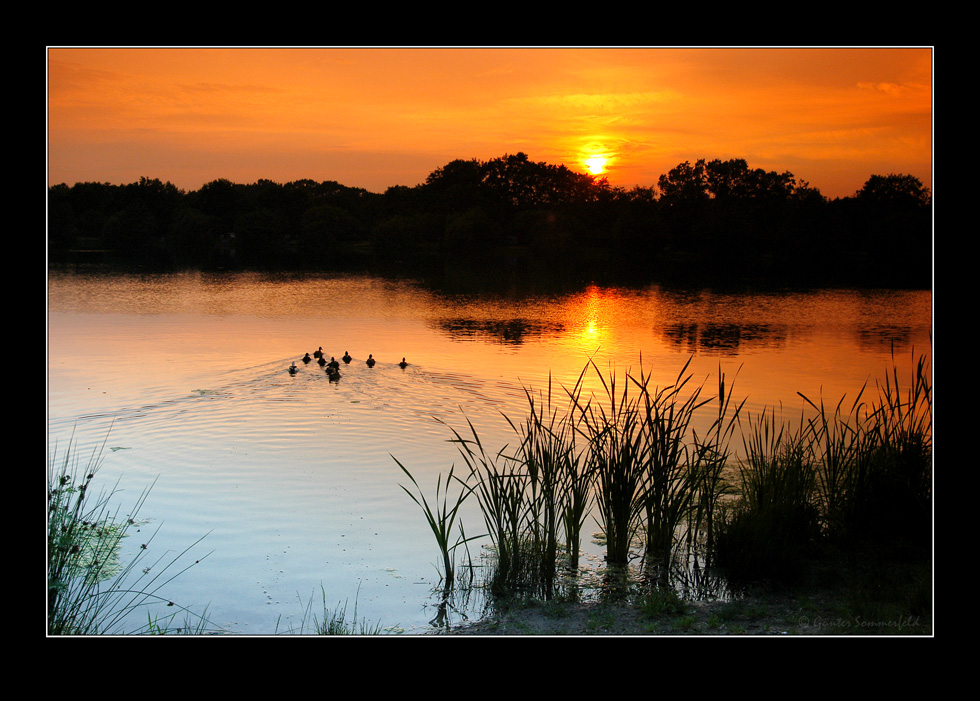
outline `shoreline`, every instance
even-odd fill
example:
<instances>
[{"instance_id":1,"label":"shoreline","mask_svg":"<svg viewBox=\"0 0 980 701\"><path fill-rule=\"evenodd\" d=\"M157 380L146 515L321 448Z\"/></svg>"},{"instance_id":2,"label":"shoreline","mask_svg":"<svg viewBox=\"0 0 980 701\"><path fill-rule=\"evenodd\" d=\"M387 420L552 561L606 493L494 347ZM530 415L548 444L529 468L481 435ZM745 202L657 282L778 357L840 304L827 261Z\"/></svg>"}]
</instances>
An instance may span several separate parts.
<instances>
[{"instance_id":1,"label":"shoreline","mask_svg":"<svg viewBox=\"0 0 980 701\"><path fill-rule=\"evenodd\" d=\"M494 637L553 636L623 637L767 636L778 635L830 637L845 636L894 636L933 637L932 615L896 609L873 614L848 611L848 604L840 593L823 591L812 594L779 593L775 592L748 595L735 601L685 601L681 612L646 615L637 605L627 602L570 603L566 602L531 602L509 609L486 620L458 626L447 631L436 631L433 635Z\"/></svg>"}]
</instances>

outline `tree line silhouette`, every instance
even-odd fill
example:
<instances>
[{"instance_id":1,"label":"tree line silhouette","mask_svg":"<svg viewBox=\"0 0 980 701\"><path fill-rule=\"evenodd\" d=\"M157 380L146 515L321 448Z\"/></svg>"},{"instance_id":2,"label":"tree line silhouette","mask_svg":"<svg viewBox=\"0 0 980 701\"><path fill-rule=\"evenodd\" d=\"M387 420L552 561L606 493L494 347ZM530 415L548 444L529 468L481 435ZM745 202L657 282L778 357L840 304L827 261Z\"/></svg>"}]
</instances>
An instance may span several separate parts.
<instances>
[{"instance_id":1,"label":"tree line silhouette","mask_svg":"<svg viewBox=\"0 0 980 701\"><path fill-rule=\"evenodd\" d=\"M240 185L221 178L190 192L148 177L124 186L90 182L50 186L48 193L48 253L51 263L97 261L156 267L241 268L316 270L341 269L503 271L521 275L564 273L589 279L622 273L651 280L697 276L707 279L769 279L806 284L834 283L929 287L932 267L932 216L930 192L912 175L872 175L855 195L831 200L791 173L750 168L744 159L683 162L659 178L655 186L624 189L566 167L531 161L524 152L487 160L455 160L433 171L420 186L395 186L380 194L330 181L299 180L283 184L265 180Z\"/></svg>"}]
</instances>

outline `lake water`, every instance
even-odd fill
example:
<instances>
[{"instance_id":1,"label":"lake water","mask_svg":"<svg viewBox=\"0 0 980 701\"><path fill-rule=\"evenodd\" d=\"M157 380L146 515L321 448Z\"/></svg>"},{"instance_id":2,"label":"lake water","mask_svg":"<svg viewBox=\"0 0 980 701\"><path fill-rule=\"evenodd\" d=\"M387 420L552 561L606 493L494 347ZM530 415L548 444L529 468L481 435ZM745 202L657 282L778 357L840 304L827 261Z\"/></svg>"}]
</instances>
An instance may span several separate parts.
<instances>
[{"instance_id":1,"label":"lake water","mask_svg":"<svg viewBox=\"0 0 980 701\"><path fill-rule=\"evenodd\" d=\"M48 287L48 451L60 455L73 439L72 453L85 457L108 436L100 480L108 488L119 482L118 503L130 506L142 490L156 481L140 514L160 530L150 545L155 555L176 554L206 534L189 557L207 556L166 587L167 596L237 634L268 634L299 625L306 602L356 605L358 617L405 634L432 631L439 556L422 514L399 486L408 483L392 456L409 468L431 499L439 475L462 466L447 425L463 431L469 419L494 451L514 440L503 415L524 419L524 386L536 391L574 383L590 357L607 373L644 369L658 386L670 385L690 357L693 381L713 394L720 370L751 413L777 406L787 421L798 422L804 395L835 403L891 369L893 351L904 382L920 354L931 358L932 298L929 291L826 290L747 293L594 287L553 295L440 293L413 282L361 276L180 273L136 275L50 272ZM353 355L339 382L330 382L320 366L299 361L321 345L328 356ZM475 507L461 516L468 533L480 532L483 521ZM602 549L585 537L586 558L600 563ZM295 376L286 371L294 360L301 367ZM372 369L364 363L370 353L379 363ZM138 548L139 533L126 546Z\"/></svg>"}]
</instances>

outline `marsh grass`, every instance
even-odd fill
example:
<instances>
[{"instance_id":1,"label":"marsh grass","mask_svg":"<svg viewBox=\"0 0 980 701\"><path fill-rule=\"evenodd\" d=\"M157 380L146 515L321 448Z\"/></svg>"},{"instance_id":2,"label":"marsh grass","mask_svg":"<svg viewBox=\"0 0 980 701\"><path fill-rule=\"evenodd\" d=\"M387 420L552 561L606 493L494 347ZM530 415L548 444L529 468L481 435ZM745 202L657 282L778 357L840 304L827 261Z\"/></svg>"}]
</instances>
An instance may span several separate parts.
<instances>
[{"instance_id":1,"label":"marsh grass","mask_svg":"<svg viewBox=\"0 0 980 701\"><path fill-rule=\"evenodd\" d=\"M688 514L697 492L697 471L693 469L688 434L694 414L703 404L700 399L701 387L697 388L685 399L681 395L691 376L684 377L689 360L674 384L663 389L649 388L650 377L641 370L638 378L633 380L639 389L642 402L642 427L647 449L643 504L646 520L646 552L651 553L664 553L670 551L679 526Z\"/></svg>"},{"instance_id":2,"label":"marsh grass","mask_svg":"<svg viewBox=\"0 0 980 701\"><path fill-rule=\"evenodd\" d=\"M899 383L897 365L879 382L877 399L865 405L863 388L846 414L839 403L831 415L822 404L804 398L818 413L808 426L813 442L821 448L818 464L821 501L827 538L835 543L894 542L906 547L928 550L931 531L932 439L932 413L931 382L924 358L919 357L913 372L910 386L903 392Z\"/></svg>"},{"instance_id":3,"label":"marsh grass","mask_svg":"<svg viewBox=\"0 0 980 701\"><path fill-rule=\"evenodd\" d=\"M536 586L541 577L547 578L553 574L554 566L548 562L550 534L542 533L541 516L551 517L541 499L540 464L535 462L530 469L522 462L507 454L506 446L496 453L487 453L474 426L468 421L470 431L467 438L453 428L454 441L469 470L467 481L473 480L471 492L477 496L488 534L491 540L494 564L491 589L496 591L527 586Z\"/></svg>"},{"instance_id":4,"label":"marsh grass","mask_svg":"<svg viewBox=\"0 0 980 701\"><path fill-rule=\"evenodd\" d=\"M525 516L528 543L522 548L538 555L532 558L539 564L540 576L546 581L553 581L556 573L561 526L571 526L569 548L577 551L577 533L581 525L574 515L580 506L571 502L566 505L566 497L575 497L578 493L565 482L576 475L573 437L564 420L559 418L551 402L551 383L549 378L547 395L542 395L540 405L529 390L525 389L528 405L528 413L524 423L518 426L506 418L520 439L515 461L522 464L526 472L527 506Z\"/></svg>"},{"instance_id":5,"label":"marsh grass","mask_svg":"<svg viewBox=\"0 0 980 701\"><path fill-rule=\"evenodd\" d=\"M837 403L832 414L828 412L822 397L817 404L802 394L803 399L816 411L816 416L810 420L808 426L814 446L822 452L822 459L816 462L816 477L821 503L825 531L830 538L842 539L847 537L852 514L853 497L857 492L861 474L866 473L873 450L867 427L861 420L862 398L866 389L866 384L858 393L848 412L843 411L844 397Z\"/></svg>"},{"instance_id":6,"label":"marsh grass","mask_svg":"<svg viewBox=\"0 0 980 701\"><path fill-rule=\"evenodd\" d=\"M592 472L582 460L576 441L577 432L570 411L555 406L553 381L549 376L547 392L537 396L525 388L529 411L524 423L519 425L505 417L520 440L514 459L525 466L529 485L527 516L533 549L539 552L540 570L546 580L554 579L563 549L566 567L573 572L577 567L582 532L592 501Z\"/></svg>"},{"instance_id":7,"label":"marsh grass","mask_svg":"<svg viewBox=\"0 0 980 701\"><path fill-rule=\"evenodd\" d=\"M897 369L893 367L892 376L886 375L884 384L879 383L879 401L871 406L868 432L873 447L866 467L858 472L850 511L861 536L879 540L888 538L926 550L931 549L932 493L932 400L931 380L924 359L920 358L914 370L911 385L903 392L899 383Z\"/></svg>"},{"instance_id":8,"label":"marsh grass","mask_svg":"<svg viewBox=\"0 0 980 701\"><path fill-rule=\"evenodd\" d=\"M746 399L733 405L732 385L726 384L726 376L719 365L718 376L717 413L712 424L701 437L692 429L693 456L691 469L694 495L692 499L693 505L689 515L690 525L687 536L688 551L692 551L700 544L709 555L713 551L715 528L715 520L722 499L733 491L723 475L732 457L730 445L733 436L738 429Z\"/></svg>"},{"instance_id":9,"label":"marsh grass","mask_svg":"<svg viewBox=\"0 0 980 701\"><path fill-rule=\"evenodd\" d=\"M607 545L606 562L624 565L633 558L633 547L638 531L643 534L646 557L669 557L686 527L687 546L712 540L718 501L728 488L722 477L730 453L728 445L744 403L732 405L731 389L719 367L718 394L713 397L705 396L704 385L693 386L689 372L690 359L683 365L674 382L664 387L654 386L651 373L645 372L642 365L637 373L627 372L623 389L618 389L614 371L605 375L590 361L604 391L603 401L583 400L580 390L571 394L579 417L576 426L588 445L588 456ZM712 402L717 402L717 415L702 436L694 428L695 417Z\"/></svg>"},{"instance_id":10,"label":"marsh grass","mask_svg":"<svg viewBox=\"0 0 980 701\"><path fill-rule=\"evenodd\" d=\"M819 533L819 516L816 504L814 455L806 432L793 432L776 419L775 409L754 419L749 416L749 430L742 436L746 455L739 467L738 501L725 510L723 526L715 545L719 558L737 579L781 577L792 576L811 553L812 547Z\"/></svg>"},{"instance_id":11,"label":"marsh grass","mask_svg":"<svg viewBox=\"0 0 980 701\"><path fill-rule=\"evenodd\" d=\"M900 389L897 370L884 378L876 403L867 401L867 386L847 405L843 398L831 408L801 395L806 405L795 425L770 407L753 416L733 396L732 386L719 366L717 394L694 382L688 361L669 385L657 387L640 359L640 370L619 377L613 367L604 374L590 358L574 384L556 393L550 377L546 391L536 394L525 388L528 410L522 422L505 417L515 434L514 448L489 451L468 419L466 434L449 428L467 470L458 502L435 511L416 496L436 534L447 571L452 571L451 551L469 538L450 543L448 533L463 498L476 495L489 539L484 585L495 596L576 597L560 572L575 574L582 527L588 515L595 517L606 552L599 596L615 598L639 585L649 598L673 591L700 598L725 588L730 593L760 580L791 580L834 548L877 547L890 538L903 547L911 540L927 545L931 542L931 388L924 360L919 360L910 389ZM905 597L924 601L921 585ZM731 446L734 436L741 435L741 453ZM722 565L725 582L720 584L717 565Z\"/></svg>"},{"instance_id":12,"label":"marsh grass","mask_svg":"<svg viewBox=\"0 0 980 701\"><path fill-rule=\"evenodd\" d=\"M553 385L549 378L547 391L537 395L525 388L528 410L524 421L518 423L505 416L515 435L514 448L506 445L496 452L487 451L473 423L467 420L468 431L464 434L451 427L452 439L468 470L466 479L457 479L478 501L490 543L486 551L489 565L484 571L484 586L493 593L528 594L549 598L561 589L564 573L577 570L582 529L593 499L591 471L582 463L570 412L556 406Z\"/></svg>"},{"instance_id":13,"label":"marsh grass","mask_svg":"<svg viewBox=\"0 0 980 701\"><path fill-rule=\"evenodd\" d=\"M328 607L325 589L321 585L321 606L319 615L313 608L313 597L308 601L304 609L304 613L298 629L290 629L287 634L304 635L357 635L374 636L383 634L384 630L380 622L372 624L365 619L358 620L356 599L350 619L348 619L348 603L339 603L333 608Z\"/></svg>"},{"instance_id":14,"label":"marsh grass","mask_svg":"<svg viewBox=\"0 0 980 701\"><path fill-rule=\"evenodd\" d=\"M676 590L671 588L655 587L638 596L637 605L641 613L649 618L667 615L676 615L686 612L686 607L683 600Z\"/></svg>"},{"instance_id":15,"label":"marsh grass","mask_svg":"<svg viewBox=\"0 0 980 701\"><path fill-rule=\"evenodd\" d=\"M606 561L615 565L625 565L630 561L632 544L645 506L644 495L646 484L646 446L642 429L641 406L637 398L628 392L629 383L619 384L614 370L605 377L591 359L588 364L595 370L604 392L604 397L583 396L581 379L570 394L577 414L576 428L586 441L586 465L593 478L600 524L606 541Z\"/></svg>"},{"instance_id":16,"label":"marsh grass","mask_svg":"<svg viewBox=\"0 0 980 701\"><path fill-rule=\"evenodd\" d=\"M691 387L688 360L673 383L664 388L653 387L652 375L642 369L642 357L640 371L621 380L613 369L604 374L590 359L573 385L557 393L550 377L546 390L537 394L525 388L528 410L522 423L505 416L515 435L515 447L489 452L469 419L465 435L450 426L452 438L470 474L458 482L477 497L491 543L489 589L502 593L555 592L560 568L573 573L577 568L582 529L593 507L605 546L607 568L625 567L637 557L637 538L645 539L641 551L648 557L670 556L684 527L688 546L711 537L717 503L726 488L721 477L729 454L728 443L742 405L733 406L723 373L719 375L719 393L714 397L703 396L703 387ZM452 546L445 528L454 520L459 504L438 512L410 491L412 498L421 506L435 535L447 570L453 566L448 556ZM717 401L717 415L703 436L692 429L693 416L713 401ZM601 392L585 392L589 373L594 373ZM556 401L563 393L566 404Z\"/></svg>"},{"instance_id":17,"label":"marsh grass","mask_svg":"<svg viewBox=\"0 0 980 701\"><path fill-rule=\"evenodd\" d=\"M49 465L47 507L48 635L155 634L170 632L200 633L209 627L204 611L197 615L162 596L164 587L200 560L183 567L179 562L200 540L172 558L165 554L153 562L148 560L156 530L141 544L136 556L128 562L121 562L120 555L124 540L134 528L139 532L143 524L137 518L150 490L142 491L128 515L109 505L117 489L95 492L93 487L103 456L104 442L94 450L87 464L78 461L70 442L62 458L58 458L56 449Z\"/></svg>"},{"instance_id":18,"label":"marsh grass","mask_svg":"<svg viewBox=\"0 0 980 701\"><path fill-rule=\"evenodd\" d=\"M802 416L797 428L776 421L774 410L751 421L744 441L745 455L739 465L741 481L737 499L723 507L722 534L715 549L720 561L743 577L791 577L816 556L838 558L858 580L865 578L859 572L873 562L922 561L931 553L932 524L931 489L932 479L931 382L924 358L917 359L909 388L901 390L894 356L892 369L878 385L878 397L869 399L866 384L848 405L843 397L829 410L823 400L800 395L815 414L808 420ZM863 596L882 587L866 589Z\"/></svg>"}]
</instances>

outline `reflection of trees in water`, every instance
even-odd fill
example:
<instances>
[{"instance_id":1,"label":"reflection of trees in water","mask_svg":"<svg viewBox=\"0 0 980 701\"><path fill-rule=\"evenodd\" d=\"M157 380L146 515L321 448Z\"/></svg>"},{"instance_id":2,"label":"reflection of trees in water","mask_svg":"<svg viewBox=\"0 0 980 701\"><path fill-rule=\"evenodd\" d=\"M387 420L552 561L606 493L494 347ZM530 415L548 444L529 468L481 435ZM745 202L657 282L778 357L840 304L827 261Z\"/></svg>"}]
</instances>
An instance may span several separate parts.
<instances>
[{"instance_id":1,"label":"reflection of trees in water","mask_svg":"<svg viewBox=\"0 0 980 701\"><path fill-rule=\"evenodd\" d=\"M857 342L860 348L867 350L878 350L892 348L897 352L909 349L913 345L911 340L913 329L905 326L878 324L860 326L856 331Z\"/></svg>"},{"instance_id":2,"label":"reflection of trees in water","mask_svg":"<svg viewBox=\"0 0 980 701\"><path fill-rule=\"evenodd\" d=\"M528 337L538 336L561 333L565 328L560 324L531 321L523 319L489 320L459 319L445 319L438 322L437 327L446 332L453 338L463 338L479 336L488 337L496 342L508 345L519 345Z\"/></svg>"},{"instance_id":3,"label":"reflection of trees in water","mask_svg":"<svg viewBox=\"0 0 980 701\"><path fill-rule=\"evenodd\" d=\"M692 351L697 350L706 351L735 352L745 345L773 346L782 344L786 336L785 329L767 324L721 324L677 323L665 326L662 330L662 337L672 346Z\"/></svg>"}]
</instances>

